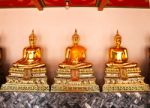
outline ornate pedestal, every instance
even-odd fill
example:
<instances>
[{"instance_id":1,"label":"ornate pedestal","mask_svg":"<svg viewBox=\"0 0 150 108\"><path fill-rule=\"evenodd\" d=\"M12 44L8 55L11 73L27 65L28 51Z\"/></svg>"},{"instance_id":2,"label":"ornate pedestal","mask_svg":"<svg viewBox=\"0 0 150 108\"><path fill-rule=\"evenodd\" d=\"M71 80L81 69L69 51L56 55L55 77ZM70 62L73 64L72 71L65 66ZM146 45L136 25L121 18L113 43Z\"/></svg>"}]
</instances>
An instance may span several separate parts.
<instances>
[{"instance_id":1,"label":"ornate pedestal","mask_svg":"<svg viewBox=\"0 0 150 108\"><path fill-rule=\"evenodd\" d=\"M23 91L23 92L27 91L44 92L49 92L49 85L47 83L47 78L45 74L46 72L46 68L44 67L38 68L26 69L14 67L11 67L9 71L9 73L10 73L6 79L7 80L6 84L3 84L0 91Z\"/></svg>"},{"instance_id":2,"label":"ornate pedestal","mask_svg":"<svg viewBox=\"0 0 150 108\"><path fill-rule=\"evenodd\" d=\"M94 72L92 68L76 69L70 69L60 68L57 70L57 74L54 80L55 81L53 85L51 87L51 92L99 92L99 87L100 86L96 85L95 81L96 79L93 74Z\"/></svg>"},{"instance_id":3,"label":"ornate pedestal","mask_svg":"<svg viewBox=\"0 0 150 108\"><path fill-rule=\"evenodd\" d=\"M115 92L132 91L150 91L149 85L144 83L144 77L140 75L141 71L139 67L127 68L121 69L113 67L106 67L105 74L105 84L103 86L103 92Z\"/></svg>"}]
</instances>

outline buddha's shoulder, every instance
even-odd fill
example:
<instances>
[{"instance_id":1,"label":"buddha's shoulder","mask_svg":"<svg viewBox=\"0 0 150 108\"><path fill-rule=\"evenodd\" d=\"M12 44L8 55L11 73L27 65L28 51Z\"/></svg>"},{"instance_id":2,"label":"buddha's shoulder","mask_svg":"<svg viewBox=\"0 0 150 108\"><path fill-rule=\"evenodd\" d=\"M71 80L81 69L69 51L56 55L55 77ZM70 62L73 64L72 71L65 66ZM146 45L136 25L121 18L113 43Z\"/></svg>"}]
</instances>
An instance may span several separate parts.
<instances>
[{"instance_id":1,"label":"buddha's shoulder","mask_svg":"<svg viewBox=\"0 0 150 108\"><path fill-rule=\"evenodd\" d=\"M35 47L31 48L33 47L26 47L23 49L28 50L41 50L41 48L37 46Z\"/></svg>"},{"instance_id":2,"label":"buddha's shoulder","mask_svg":"<svg viewBox=\"0 0 150 108\"><path fill-rule=\"evenodd\" d=\"M41 49L41 47L36 46L35 49Z\"/></svg>"},{"instance_id":3,"label":"buddha's shoulder","mask_svg":"<svg viewBox=\"0 0 150 108\"><path fill-rule=\"evenodd\" d=\"M72 46L71 49L75 49L82 50L86 50L83 46L79 45L77 46Z\"/></svg>"},{"instance_id":4,"label":"buddha's shoulder","mask_svg":"<svg viewBox=\"0 0 150 108\"><path fill-rule=\"evenodd\" d=\"M81 50L82 49L87 49L85 47L80 45Z\"/></svg>"},{"instance_id":5,"label":"buddha's shoulder","mask_svg":"<svg viewBox=\"0 0 150 108\"><path fill-rule=\"evenodd\" d=\"M118 48L114 47L111 47L110 50L127 50L127 48L123 47Z\"/></svg>"},{"instance_id":6,"label":"buddha's shoulder","mask_svg":"<svg viewBox=\"0 0 150 108\"><path fill-rule=\"evenodd\" d=\"M67 50L73 48L70 46L66 48Z\"/></svg>"}]
</instances>

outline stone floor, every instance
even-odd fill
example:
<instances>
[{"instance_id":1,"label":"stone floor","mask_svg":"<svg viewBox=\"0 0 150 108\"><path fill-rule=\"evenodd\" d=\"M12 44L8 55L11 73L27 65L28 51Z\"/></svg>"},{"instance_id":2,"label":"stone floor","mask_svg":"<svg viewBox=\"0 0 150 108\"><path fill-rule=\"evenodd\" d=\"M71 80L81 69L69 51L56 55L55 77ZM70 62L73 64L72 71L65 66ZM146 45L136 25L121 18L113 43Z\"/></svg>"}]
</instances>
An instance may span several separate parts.
<instances>
[{"instance_id":1,"label":"stone floor","mask_svg":"<svg viewBox=\"0 0 150 108\"><path fill-rule=\"evenodd\" d=\"M26 93L20 92L0 92L0 108L150 108L150 92L135 92L117 93L102 93L104 92L98 93L38 93L34 92L30 93L24 92Z\"/></svg>"}]
</instances>

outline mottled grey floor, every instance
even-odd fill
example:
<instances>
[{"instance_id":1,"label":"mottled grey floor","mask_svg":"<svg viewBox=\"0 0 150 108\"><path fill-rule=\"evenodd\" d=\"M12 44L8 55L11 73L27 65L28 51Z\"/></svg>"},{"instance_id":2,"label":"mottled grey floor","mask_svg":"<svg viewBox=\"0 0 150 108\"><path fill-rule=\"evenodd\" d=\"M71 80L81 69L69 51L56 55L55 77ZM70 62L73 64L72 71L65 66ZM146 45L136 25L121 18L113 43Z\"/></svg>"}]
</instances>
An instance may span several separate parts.
<instances>
[{"instance_id":1,"label":"mottled grey floor","mask_svg":"<svg viewBox=\"0 0 150 108\"><path fill-rule=\"evenodd\" d=\"M150 108L150 92L136 92L128 93L130 92L124 93L81 93L32 93L12 92L0 92L0 108Z\"/></svg>"}]
</instances>

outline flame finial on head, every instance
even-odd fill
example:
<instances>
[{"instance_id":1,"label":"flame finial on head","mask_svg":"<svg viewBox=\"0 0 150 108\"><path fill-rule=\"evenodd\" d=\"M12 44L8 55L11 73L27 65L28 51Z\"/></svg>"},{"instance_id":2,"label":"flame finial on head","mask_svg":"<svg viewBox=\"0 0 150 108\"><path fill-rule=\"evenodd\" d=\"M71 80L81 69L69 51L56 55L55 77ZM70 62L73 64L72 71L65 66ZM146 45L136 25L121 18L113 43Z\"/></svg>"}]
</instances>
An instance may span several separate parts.
<instances>
[{"instance_id":1,"label":"flame finial on head","mask_svg":"<svg viewBox=\"0 0 150 108\"><path fill-rule=\"evenodd\" d=\"M73 43L74 44L78 44L78 43L80 39L79 35L77 33L77 29L75 29L75 31L72 37Z\"/></svg>"},{"instance_id":2,"label":"flame finial on head","mask_svg":"<svg viewBox=\"0 0 150 108\"><path fill-rule=\"evenodd\" d=\"M78 32L77 34L77 29L75 29L75 31L72 37L79 37Z\"/></svg>"},{"instance_id":3,"label":"flame finial on head","mask_svg":"<svg viewBox=\"0 0 150 108\"><path fill-rule=\"evenodd\" d=\"M34 46L36 43L37 38L36 37L34 33L34 30L32 30L32 32L29 37L29 42L31 46Z\"/></svg>"},{"instance_id":4,"label":"flame finial on head","mask_svg":"<svg viewBox=\"0 0 150 108\"><path fill-rule=\"evenodd\" d=\"M117 34L119 34L118 28L117 30Z\"/></svg>"},{"instance_id":5,"label":"flame finial on head","mask_svg":"<svg viewBox=\"0 0 150 108\"><path fill-rule=\"evenodd\" d=\"M115 37L115 38L120 37L121 39L121 37L118 30L117 31Z\"/></svg>"},{"instance_id":6,"label":"flame finial on head","mask_svg":"<svg viewBox=\"0 0 150 108\"><path fill-rule=\"evenodd\" d=\"M77 29L75 29L75 34L77 34Z\"/></svg>"},{"instance_id":7,"label":"flame finial on head","mask_svg":"<svg viewBox=\"0 0 150 108\"><path fill-rule=\"evenodd\" d=\"M116 46L119 48L121 44L121 37L118 30L117 31L117 32L115 36L114 37L114 41Z\"/></svg>"},{"instance_id":8,"label":"flame finial on head","mask_svg":"<svg viewBox=\"0 0 150 108\"><path fill-rule=\"evenodd\" d=\"M34 34L34 29L32 29L32 34Z\"/></svg>"},{"instance_id":9,"label":"flame finial on head","mask_svg":"<svg viewBox=\"0 0 150 108\"><path fill-rule=\"evenodd\" d=\"M32 30L32 32L29 37L29 39L36 39L36 37L34 33L34 30Z\"/></svg>"}]
</instances>

